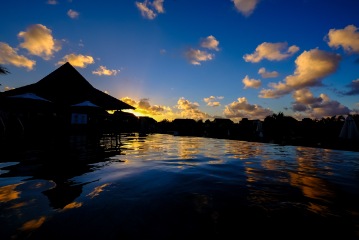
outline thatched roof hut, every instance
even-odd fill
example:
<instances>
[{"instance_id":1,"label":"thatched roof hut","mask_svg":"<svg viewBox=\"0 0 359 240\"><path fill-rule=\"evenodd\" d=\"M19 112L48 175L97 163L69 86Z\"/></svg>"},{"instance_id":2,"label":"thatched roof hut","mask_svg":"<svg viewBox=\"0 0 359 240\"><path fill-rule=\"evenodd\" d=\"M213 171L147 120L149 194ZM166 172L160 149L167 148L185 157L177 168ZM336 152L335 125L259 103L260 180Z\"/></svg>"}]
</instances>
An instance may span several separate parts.
<instances>
[{"instance_id":1,"label":"thatched roof hut","mask_svg":"<svg viewBox=\"0 0 359 240\"><path fill-rule=\"evenodd\" d=\"M40 97L49 100L59 107L66 107L83 102L88 101L106 110L136 109L135 108L120 100L93 87L71 64L67 62L51 73L36 83L3 92L0 93L0 101L5 101L6 97L23 94L29 94L27 93L35 94Z\"/></svg>"}]
</instances>

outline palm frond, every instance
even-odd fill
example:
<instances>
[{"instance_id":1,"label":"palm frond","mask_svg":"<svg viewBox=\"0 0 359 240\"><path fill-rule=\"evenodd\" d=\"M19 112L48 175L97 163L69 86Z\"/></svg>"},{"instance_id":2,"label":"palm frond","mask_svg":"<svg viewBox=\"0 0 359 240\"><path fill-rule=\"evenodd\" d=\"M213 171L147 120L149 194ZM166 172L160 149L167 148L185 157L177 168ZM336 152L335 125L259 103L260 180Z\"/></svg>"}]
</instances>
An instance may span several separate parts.
<instances>
[{"instance_id":1,"label":"palm frond","mask_svg":"<svg viewBox=\"0 0 359 240\"><path fill-rule=\"evenodd\" d=\"M10 72L4 67L0 65L0 74L9 74Z\"/></svg>"}]
</instances>

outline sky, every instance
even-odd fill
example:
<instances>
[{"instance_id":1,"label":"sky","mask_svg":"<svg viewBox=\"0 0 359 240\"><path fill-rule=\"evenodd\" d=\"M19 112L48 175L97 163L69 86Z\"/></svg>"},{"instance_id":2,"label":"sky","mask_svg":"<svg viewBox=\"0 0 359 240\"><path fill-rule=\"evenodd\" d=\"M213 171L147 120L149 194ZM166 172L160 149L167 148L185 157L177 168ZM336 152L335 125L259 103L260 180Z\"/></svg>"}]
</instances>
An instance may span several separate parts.
<instances>
[{"instance_id":1,"label":"sky","mask_svg":"<svg viewBox=\"0 0 359 240\"><path fill-rule=\"evenodd\" d=\"M67 62L71 63L93 86L135 107L134 115L151 117L159 121L180 118L190 118L203 121L218 118L228 118L236 122L244 118L262 120L267 116L280 113L300 120L304 118L320 119L335 116L359 113L359 0L187 0L118 0L92 1L70 0L19 0L2 2L0 37L0 64L11 73L0 76L0 92L37 82Z\"/></svg>"}]
</instances>

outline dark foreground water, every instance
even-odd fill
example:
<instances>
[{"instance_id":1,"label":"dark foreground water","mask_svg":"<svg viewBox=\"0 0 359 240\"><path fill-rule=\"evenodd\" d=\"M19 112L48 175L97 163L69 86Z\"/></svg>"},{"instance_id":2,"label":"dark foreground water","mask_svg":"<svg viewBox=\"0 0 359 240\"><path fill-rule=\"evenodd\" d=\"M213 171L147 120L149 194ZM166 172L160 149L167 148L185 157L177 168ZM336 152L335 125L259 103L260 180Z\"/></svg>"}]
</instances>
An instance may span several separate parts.
<instances>
[{"instance_id":1,"label":"dark foreground water","mask_svg":"<svg viewBox=\"0 0 359 240\"><path fill-rule=\"evenodd\" d=\"M142 137L136 135L120 137L120 149L112 138L102 139L101 144L108 152L100 152L83 137L73 138L70 147L57 147L52 150L34 149L3 157L0 163L0 239L179 239L359 239L359 153L355 152L265 144L232 140L174 136L162 134L155 134Z\"/></svg>"}]
</instances>

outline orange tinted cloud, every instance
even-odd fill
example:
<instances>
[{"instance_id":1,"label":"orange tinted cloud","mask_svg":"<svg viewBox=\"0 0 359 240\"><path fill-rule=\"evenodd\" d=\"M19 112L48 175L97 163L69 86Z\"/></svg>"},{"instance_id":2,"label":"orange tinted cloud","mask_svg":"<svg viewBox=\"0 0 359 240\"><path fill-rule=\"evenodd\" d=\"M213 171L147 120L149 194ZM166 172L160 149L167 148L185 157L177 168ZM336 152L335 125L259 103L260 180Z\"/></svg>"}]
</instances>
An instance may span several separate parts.
<instances>
[{"instance_id":1,"label":"orange tinted cloud","mask_svg":"<svg viewBox=\"0 0 359 240\"><path fill-rule=\"evenodd\" d=\"M286 77L283 82L275 83L271 83L270 86L273 89L264 89L261 91L259 96L263 98L278 98L291 92L297 90L304 88L322 85L322 80L327 76L333 73L338 69L339 63L341 59L340 55L323 51L318 49L314 49L309 51L305 51L295 60L296 68L294 74Z\"/></svg>"},{"instance_id":2,"label":"orange tinted cloud","mask_svg":"<svg viewBox=\"0 0 359 240\"><path fill-rule=\"evenodd\" d=\"M20 44L20 47L28 50L31 55L35 55L41 57L46 60L48 60L52 57L55 52L61 50L61 46L59 41L55 40L52 35L52 31L45 26L41 24L36 24L28 27L26 31L23 31L18 34L18 37L23 39L25 41Z\"/></svg>"}]
</instances>

